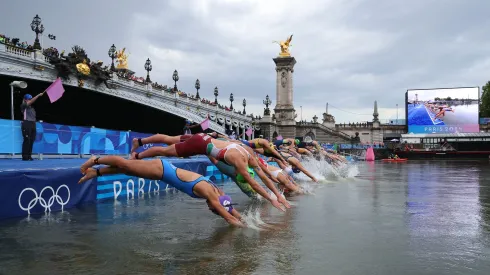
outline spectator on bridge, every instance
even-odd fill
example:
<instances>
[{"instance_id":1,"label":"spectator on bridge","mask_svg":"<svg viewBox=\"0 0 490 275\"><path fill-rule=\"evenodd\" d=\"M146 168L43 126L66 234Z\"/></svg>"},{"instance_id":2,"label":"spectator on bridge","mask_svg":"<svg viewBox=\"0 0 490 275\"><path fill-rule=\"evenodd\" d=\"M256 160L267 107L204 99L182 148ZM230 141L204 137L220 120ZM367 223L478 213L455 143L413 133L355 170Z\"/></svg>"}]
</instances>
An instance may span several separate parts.
<instances>
[{"instance_id":1,"label":"spectator on bridge","mask_svg":"<svg viewBox=\"0 0 490 275\"><path fill-rule=\"evenodd\" d=\"M40 96L44 95L45 91L33 97L29 94L24 95L24 99L21 105L21 110L23 117L21 124L22 133L23 137L22 152L22 160L25 161L32 160L32 150L33 146L36 136L36 113L35 109L31 106Z\"/></svg>"},{"instance_id":2,"label":"spectator on bridge","mask_svg":"<svg viewBox=\"0 0 490 275\"><path fill-rule=\"evenodd\" d=\"M200 124L191 125L191 121L190 120L186 120L186 123L183 130L184 130L184 135L188 135L192 134L191 129L200 126Z\"/></svg>"}]
</instances>

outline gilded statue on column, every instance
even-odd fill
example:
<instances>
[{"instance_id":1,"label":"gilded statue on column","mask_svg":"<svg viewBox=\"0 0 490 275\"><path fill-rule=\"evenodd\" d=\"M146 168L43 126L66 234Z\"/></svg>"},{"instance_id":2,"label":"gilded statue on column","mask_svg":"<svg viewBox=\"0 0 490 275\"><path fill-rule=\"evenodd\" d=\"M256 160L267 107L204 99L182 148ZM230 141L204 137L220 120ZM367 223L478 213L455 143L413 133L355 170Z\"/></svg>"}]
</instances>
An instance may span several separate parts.
<instances>
[{"instance_id":1,"label":"gilded statue on column","mask_svg":"<svg viewBox=\"0 0 490 275\"><path fill-rule=\"evenodd\" d=\"M276 43L280 45L281 53L280 51L279 56L286 57L287 57L291 56L289 51L289 47L293 45L290 44L293 35L291 35L284 41L273 41L273 43Z\"/></svg>"},{"instance_id":2,"label":"gilded statue on column","mask_svg":"<svg viewBox=\"0 0 490 275\"><path fill-rule=\"evenodd\" d=\"M78 63L76 66L78 72L81 74L86 76L90 74L90 68L87 64L87 62L85 58L82 63Z\"/></svg>"},{"instance_id":3,"label":"gilded statue on column","mask_svg":"<svg viewBox=\"0 0 490 275\"><path fill-rule=\"evenodd\" d=\"M116 62L118 63L117 68L118 69L128 69L127 58L128 58L128 54L125 54L125 49L124 47L121 51L117 51L116 54L116 58L117 58Z\"/></svg>"}]
</instances>

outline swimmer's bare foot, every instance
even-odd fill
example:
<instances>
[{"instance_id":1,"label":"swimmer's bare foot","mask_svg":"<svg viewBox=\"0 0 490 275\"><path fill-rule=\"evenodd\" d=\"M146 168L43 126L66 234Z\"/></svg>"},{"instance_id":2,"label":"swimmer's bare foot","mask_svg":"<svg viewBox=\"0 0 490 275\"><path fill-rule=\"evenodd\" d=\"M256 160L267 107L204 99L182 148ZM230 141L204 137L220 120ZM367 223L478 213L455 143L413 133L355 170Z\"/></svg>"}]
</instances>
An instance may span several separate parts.
<instances>
[{"instance_id":1,"label":"swimmer's bare foot","mask_svg":"<svg viewBox=\"0 0 490 275\"><path fill-rule=\"evenodd\" d=\"M90 179L97 177L97 171L93 168L87 168L85 172L85 175L79 180L78 184L82 183Z\"/></svg>"},{"instance_id":2,"label":"swimmer's bare foot","mask_svg":"<svg viewBox=\"0 0 490 275\"><path fill-rule=\"evenodd\" d=\"M130 160L134 160L137 159L136 156L137 153L136 152L132 152L129 158Z\"/></svg>"},{"instance_id":3,"label":"swimmer's bare foot","mask_svg":"<svg viewBox=\"0 0 490 275\"><path fill-rule=\"evenodd\" d=\"M84 174L85 174L86 170L91 167L95 165L94 159L95 161L96 157L94 156L92 156L92 157L88 159L85 163L81 165L80 170L81 173Z\"/></svg>"},{"instance_id":4,"label":"swimmer's bare foot","mask_svg":"<svg viewBox=\"0 0 490 275\"><path fill-rule=\"evenodd\" d=\"M131 151L130 152L131 154L135 152L137 148L138 150L139 146L138 138L133 138L132 143Z\"/></svg>"}]
</instances>

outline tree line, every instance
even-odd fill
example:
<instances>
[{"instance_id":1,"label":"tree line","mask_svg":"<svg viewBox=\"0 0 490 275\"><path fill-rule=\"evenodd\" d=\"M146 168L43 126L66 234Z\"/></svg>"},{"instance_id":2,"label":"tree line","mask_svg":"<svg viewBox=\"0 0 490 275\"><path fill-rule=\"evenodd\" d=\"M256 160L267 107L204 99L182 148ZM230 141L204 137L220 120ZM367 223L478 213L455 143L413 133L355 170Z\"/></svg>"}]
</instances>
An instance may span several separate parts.
<instances>
[{"instance_id":1,"label":"tree line","mask_svg":"<svg viewBox=\"0 0 490 275\"><path fill-rule=\"evenodd\" d=\"M485 118L486 118L490 117L490 82L489 80L482 88L482 93L480 105L480 117Z\"/></svg>"}]
</instances>

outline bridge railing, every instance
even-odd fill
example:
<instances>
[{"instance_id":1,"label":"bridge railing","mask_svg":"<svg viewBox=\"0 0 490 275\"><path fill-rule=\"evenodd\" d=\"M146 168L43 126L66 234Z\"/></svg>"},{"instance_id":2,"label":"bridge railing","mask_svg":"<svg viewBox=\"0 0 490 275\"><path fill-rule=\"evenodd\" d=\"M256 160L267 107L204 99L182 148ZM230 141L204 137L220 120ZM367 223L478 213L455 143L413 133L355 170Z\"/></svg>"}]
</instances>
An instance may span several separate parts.
<instances>
[{"instance_id":1,"label":"bridge railing","mask_svg":"<svg viewBox=\"0 0 490 275\"><path fill-rule=\"evenodd\" d=\"M351 149L365 150L369 148L378 149L386 149L387 147L383 144L351 144L344 143L340 144L324 144L322 145L324 149L330 150L334 150Z\"/></svg>"},{"instance_id":2,"label":"bridge railing","mask_svg":"<svg viewBox=\"0 0 490 275\"><path fill-rule=\"evenodd\" d=\"M114 74L111 79L110 82L117 84L116 86L129 88L134 91L135 90L148 95L162 95L166 98L176 103L180 103L184 105L198 107L202 111L219 115L247 123L251 123L252 120L250 116L236 112L233 110L225 110L216 105L201 102L201 100L197 100L187 97L182 97L175 93L170 93L162 89L154 88L150 85L127 79L122 77L118 77ZM30 60L33 62L46 62L46 69L54 69L49 63L49 58L40 54L38 54L31 50L17 47L13 45L2 43L0 41L0 53L4 53L8 56L14 56L26 60ZM197 112L194 110L187 110L195 113Z\"/></svg>"}]
</instances>

